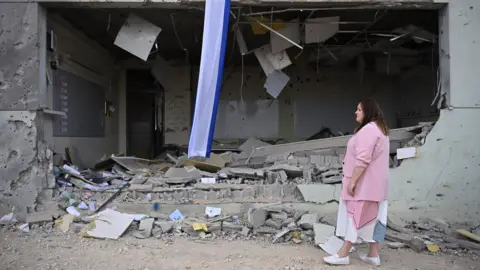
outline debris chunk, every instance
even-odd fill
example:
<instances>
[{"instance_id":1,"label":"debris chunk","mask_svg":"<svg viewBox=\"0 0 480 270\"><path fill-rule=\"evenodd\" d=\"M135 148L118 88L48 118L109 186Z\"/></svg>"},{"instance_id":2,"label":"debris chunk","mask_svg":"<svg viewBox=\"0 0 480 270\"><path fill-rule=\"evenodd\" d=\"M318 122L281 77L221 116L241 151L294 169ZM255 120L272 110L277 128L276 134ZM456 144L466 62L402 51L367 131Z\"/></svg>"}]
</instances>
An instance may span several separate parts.
<instances>
[{"instance_id":1,"label":"debris chunk","mask_svg":"<svg viewBox=\"0 0 480 270\"><path fill-rule=\"evenodd\" d=\"M255 229L259 228L259 227L264 225L266 221L268 213L265 209L255 209L251 208L248 212L248 221L252 226Z\"/></svg>"},{"instance_id":2,"label":"debris chunk","mask_svg":"<svg viewBox=\"0 0 480 270\"><path fill-rule=\"evenodd\" d=\"M26 222L30 224L34 224L52 222L53 220L53 213L48 211L44 212L36 212L28 214L26 218Z\"/></svg>"},{"instance_id":3,"label":"debris chunk","mask_svg":"<svg viewBox=\"0 0 480 270\"><path fill-rule=\"evenodd\" d=\"M133 235L137 238L143 239L148 238L152 235L152 231L155 219L153 218L148 218L146 219L142 219L140 222L139 229L140 230Z\"/></svg>"},{"instance_id":4,"label":"debris chunk","mask_svg":"<svg viewBox=\"0 0 480 270\"><path fill-rule=\"evenodd\" d=\"M274 228L278 230L282 228L282 223L277 221L277 220L272 219L268 219L267 221L266 219L265 226L266 226Z\"/></svg>"},{"instance_id":5,"label":"debris chunk","mask_svg":"<svg viewBox=\"0 0 480 270\"><path fill-rule=\"evenodd\" d=\"M464 229L460 229L456 231L458 232L457 233L461 235L477 242L480 242L480 236L474 234Z\"/></svg>"},{"instance_id":6,"label":"debris chunk","mask_svg":"<svg viewBox=\"0 0 480 270\"><path fill-rule=\"evenodd\" d=\"M175 223L172 221L165 221L161 222L155 222L155 224L159 226L161 229L163 233L170 233L173 229Z\"/></svg>"},{"instance_id":7,"label":"debris chunk","mask_svg":"<svg viewBox=\"0 0 480 270\"><path fill-rule=\"evenodd\" d=\"M327 242L331 236L333 236L335 231L335 227L328 225L320 223L317 223L313 225L313 229L315 234L315 245L318 246Z\"/></svg>"},{"instance_id":8,"label":"debris chunk","mask_svg":"<svg viewBox=\"0 0 480 270\"><path fill-rule=\"evenodd\" d=\"M90 237L104 239L118 239L127 229L133 221L134 217L128 214L124 214L110 209L106 209L98 213L95 217L93 221L85 227L85 232L81 235L85 237Z\"/></svg>"},{"instance_id":9,"label":"debris chunk","mask_svg":"<svg viewBox=\"0 0 480 270\"><path fill-rule=\"evenodd\" d=\"M310 229L314 229L314 224L316 224L318 223L320 218L319 217L317 213L313 213L311 214L306 214L302 216L300 220L297 224L303 229L309 230Z\"/></svg>"},{"instance_id":10,"label":"debris chunk","mask_svg":"<svg viewBox=\"0 0 480 270\"><path fill-rule=\"evenodd\" d=\"M290 229L286 228L288 229L285 229L281 231L275 235L273 240L272 243L276 244L279 240L290 232Z\"/></svg>"}]
</instances>

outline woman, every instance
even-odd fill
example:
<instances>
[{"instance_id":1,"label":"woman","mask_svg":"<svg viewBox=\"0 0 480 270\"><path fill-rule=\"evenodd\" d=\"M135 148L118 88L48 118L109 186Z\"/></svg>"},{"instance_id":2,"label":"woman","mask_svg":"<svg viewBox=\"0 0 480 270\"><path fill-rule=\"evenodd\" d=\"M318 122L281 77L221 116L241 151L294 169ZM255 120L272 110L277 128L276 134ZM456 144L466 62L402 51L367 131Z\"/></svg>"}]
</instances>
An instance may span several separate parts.
<instances>
[{"instance_id":1,"label":"woman","mask_svg":"<svg viewBox=\"0 0 480 270\"><path fill-rule=\"evenodd\" d=\"M378 249L378 243L384 240L387 222L389 162L389 132L382 112L377 102L371 98L359 102L355 114L358 125L353 136L348 143L343 166L343 172L342 189L337 220L336 235L344 238L344 244L337 254L323 258L326 263L334 265L346 265L350 263L349 252L353 244L359 239L370 243L369 254L360 255L360 260L379 266L380 260Z\"/></svg>"}]
</instances>

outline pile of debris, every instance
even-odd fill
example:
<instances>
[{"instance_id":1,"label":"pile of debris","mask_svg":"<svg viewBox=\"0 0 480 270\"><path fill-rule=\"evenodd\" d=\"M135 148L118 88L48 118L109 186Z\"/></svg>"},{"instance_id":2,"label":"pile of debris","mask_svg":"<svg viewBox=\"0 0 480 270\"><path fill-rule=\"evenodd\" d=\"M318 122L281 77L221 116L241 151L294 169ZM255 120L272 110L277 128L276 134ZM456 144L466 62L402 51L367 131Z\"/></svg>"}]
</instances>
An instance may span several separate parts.
<instances>
[{"instance_id":1,"label":"pile of debris","mask_svg":"<svg viewBox=\"0 0 480 270\"><path fill-rule=\"evenodd\" d=\"M81 171L66 158L62 166L58 166L53 170L58 187L71 193L76 193L85 190L102 194L94 201L102 201L106 194L119 191L122 202L152 202L186 204L194 203L207 204L223 202L308 202L323 203L335 200L333 195L320 198L310 196L312 188L309 184L319 184L314 187L321 190L317 194L337 194L340 190L339 185L342 180L342 166L346 145L350 136L341 136L314 140L272 145L254 138L249 139L237 148L219 154L211 153L210 158L188 158L186 154L174 157L167 152L164 159L150 160L133 157L113 156L96 164L94 169ZM434 125L430 123L423 123L418 126L391 130L391 141L392 167L399 164L396 160L396 152L403 151L401 159L415 157L416 147L401 148L406 145L418 145Z\"/></svg>"},{"instance_id":2,"label":"pile of debris","mask_svg":"<svg viewBox=\"0 0 480 270\"><path fill-rule=\"evenodd\" d=\"M13 213L0 218L0 224L14 226L24 233L31 233L29 229L37 229L41 227L49 231L56 230L63 233L77 233L83 237L102 239L117 239L128 236L143 239L153 237L166 240L171 240L176 237L187 237L196 241L212 241L216 239L225 239L231 241L239 239L252 240L262 240L274 243L289 243L293 244L312 243L330 254L336 254L343 244L343 240L334 235L336 222L334 216L297 210L290 205L269 205L257 208L253 208L234 214L222 215L222 209L209 206L205 207L205 214L201 216L184 216L178 209L169 214L164 214L158 211L158 205L154 205L150 215L140 214L127 214L108 208L102 211L92 210L82 201L76 208L69 207L66 214L47 212L30 214L27 218L27 223L20 225ZM417 252L428 252L433 254L448 253L464 256L471 255L476 259L480 254L480 225L473 226L469 229L463 229L468 225L453 226L442 220L436 219L429 219L421 224L417 223L404 224L394 223L389 219L387 223L386 246L393 249L410 248Z\"/></svg>"}]
</instances>

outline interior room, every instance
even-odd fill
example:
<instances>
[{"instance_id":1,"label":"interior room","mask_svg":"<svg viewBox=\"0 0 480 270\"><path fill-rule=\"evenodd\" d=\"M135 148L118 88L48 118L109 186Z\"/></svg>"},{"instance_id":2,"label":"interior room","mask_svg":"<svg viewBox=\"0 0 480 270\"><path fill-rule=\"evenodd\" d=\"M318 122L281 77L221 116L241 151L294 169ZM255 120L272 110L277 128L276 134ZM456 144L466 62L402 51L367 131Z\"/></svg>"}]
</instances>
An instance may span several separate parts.
<instances>
[{"instance_id":1,"label":"interior room","mask_svg":"<svg viewBox=\"0 0 480 270\"><path fill-rule=\"evenodd\" d=\"M437 95L438 23L438 10L389 10L330 8L256 7L240 6L231 8L228 43L225 58L224 78L218 109L213 148L234 149L248 138L255 137L276 144L351 134L355 126L354 112L359 101L364 98L373 97L378 100L386 116L390 128L414 126L420 122L435 121L438 117L437 101L443 97ZM47 33L47 53L48 105L56 112L46 124L45 139L54 153L63 154L67 147L74 163L81 167L90 167L103 157L119 153L153 160L167 150L184 151L189 139L201 53L204 11L197 7L170 9L149 8L131 9L72 8L52 6L48 10ZM122 48L118 40L123 27L136 26L131 20L143 20L156 27L147 28L147 34L156 33L154 40L139 40L136 49L142 48L145 41L151 50L133 53ZM278 80L267 84L267 70L260 59L265 50L275 55L274 69L282 72Z\"/></svg>"}]
</instances>

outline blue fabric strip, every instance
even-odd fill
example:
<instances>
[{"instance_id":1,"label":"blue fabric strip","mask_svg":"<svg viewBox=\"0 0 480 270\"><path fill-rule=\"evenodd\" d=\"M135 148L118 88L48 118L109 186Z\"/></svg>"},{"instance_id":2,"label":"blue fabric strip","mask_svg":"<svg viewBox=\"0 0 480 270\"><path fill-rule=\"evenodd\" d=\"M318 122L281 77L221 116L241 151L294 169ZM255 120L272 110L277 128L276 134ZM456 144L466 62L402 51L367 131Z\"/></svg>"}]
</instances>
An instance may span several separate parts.
<instances>
[{"instance_id":1,"label":"blue fabric strip","mask_svg":"<svg viewBox=\"0 0 480 270\"><path fill-rule=\"evenodd\" d=\"M214 134L218 107L219 100L223 78L223 74L225 55L227 41L228 35L229 24L230 10L230 0L224 0L225 2L223 17L223 26L221 48L220 57L218 65L217 82L214 100L214 106L212 112L208 142L207 148L206 157L210 157L211 148Z\"/></svg>"}]
</instances>

